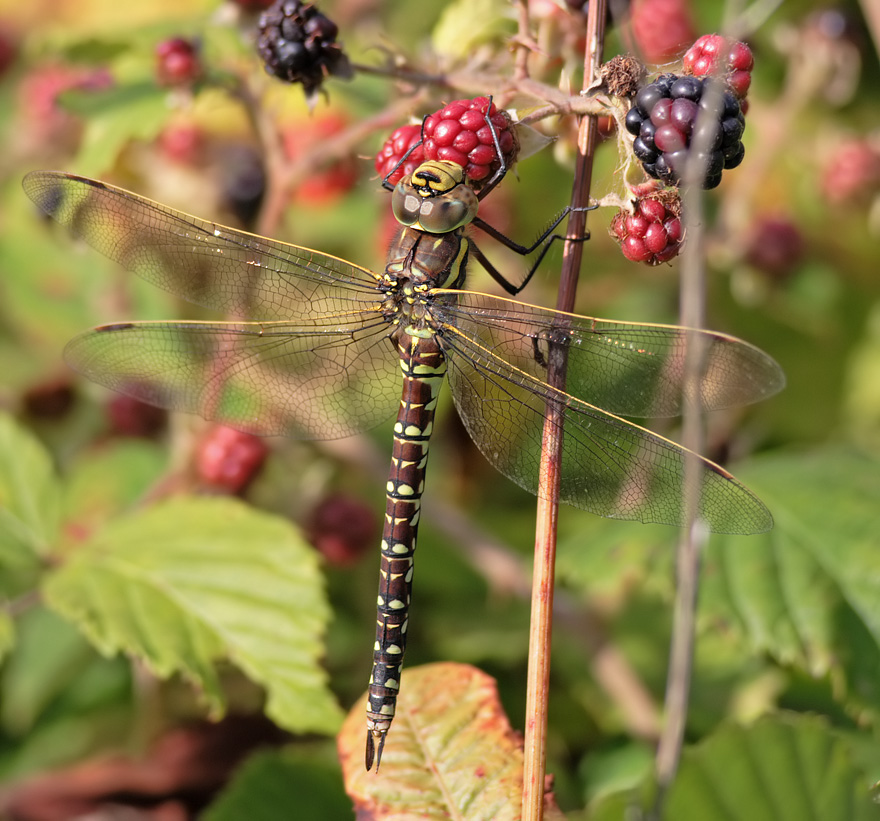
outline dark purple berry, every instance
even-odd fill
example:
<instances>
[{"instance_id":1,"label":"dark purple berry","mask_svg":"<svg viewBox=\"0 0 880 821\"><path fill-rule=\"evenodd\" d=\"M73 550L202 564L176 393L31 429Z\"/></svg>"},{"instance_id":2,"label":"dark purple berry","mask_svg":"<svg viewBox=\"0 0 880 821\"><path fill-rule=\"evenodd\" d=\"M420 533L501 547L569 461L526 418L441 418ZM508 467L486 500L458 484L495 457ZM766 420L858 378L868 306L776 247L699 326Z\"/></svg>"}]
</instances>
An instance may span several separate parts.
<instances>
[{"instance_id":1,"label":"dark purple berry","mask_svg":"<svg viewBox=\"0 0 880 821\"><path fill-rule=\"evenodd\" d=\"M633 143L633 150L637 158L643 162L648 163L656 162L658 152L654 147L650 146L640 137L636 137Z\"/></svg>"},{"instance_id":2,"label":"dark purple berry","mask_svg":"<svg viewBox=\"0 0 880 821\"><path fill-rule=\"evenodd\" d=\"M656 130L654 137L654 144L659 151L666 153L678 151L685 148L687 143L686 135L680 131L677 127L671 124L667 124L662 126Z\"/></svg>"},{"instance_id":3,"label":"dark purple berry","mask_svg":"<svg viewBox=\"0 0 880 821\"><path fill-rule=\"evenodd\" d=\"M702 95L703 87L702 81L694 77L679 77L671 86L669 95L674 99L687 99L695 102L699 101Z\"/></svg>"},{"instance_id":4,"label":"dark purple berry","mask_svg":"<svg viewBox=\"0 0 880 821\"><path fill-rule=\"evenodd\" d=\"M651 114L651 122L658 126L668 123L670 119L670 110L673 102L671 98L667 97L659 99L652 109Z\"/></svg>"},{"instance_id":5,"label":"dark purple berry","mask_svg":"<svg viewBox=\"0 0 880 821\"><path fill-rule=\"evenodd\" d=\"M744 146L740 141L730 153L724 152L724 168L729 169L736 168L743 161L745 154L745 150Z\"/></svg>"},{"instance_id":6,"label":"dark purple berry","mask_svg":"<svg viewBox=\"0 0 880 821\"><path fill-rule=\"evenodd\" d=\"M629 110L625 119L625 126L628 132L634 135L638 135L644 118L639 109L634 107Z\"/></svg>"},{"instance_id":7,"label":"dark purple berry","mask_svg":"<svg viewBox=\"0 0 880 821\"><path fill-rule=\"evenodd\" d=\"M679 98L673 100L670 110L670 123L683 133L689 135L693 128L699 109L696 103L687 98Z\"/></svg>"},{"instance_id":8,"label":"dark purple berry","mask_svg":"<svg viewBox=\"0 0 880 821\"><path fill-rule=\"evenodd\" d=\"M654 138L657 128L653 121L649 119L643 121L638 135L649 147L654 147Z\"/></svg>"}]
</instances>

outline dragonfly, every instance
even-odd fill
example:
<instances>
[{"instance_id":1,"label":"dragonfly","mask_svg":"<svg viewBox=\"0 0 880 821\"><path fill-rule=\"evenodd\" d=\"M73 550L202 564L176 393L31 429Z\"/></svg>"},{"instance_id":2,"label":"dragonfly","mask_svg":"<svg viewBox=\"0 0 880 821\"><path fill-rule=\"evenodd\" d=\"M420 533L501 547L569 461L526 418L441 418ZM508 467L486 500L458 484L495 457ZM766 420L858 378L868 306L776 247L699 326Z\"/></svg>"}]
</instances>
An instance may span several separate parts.
<instances>
[{"instance_id":1,"label":"dragonfly","mask_svg":"<svg viewBox=\"0 0 880 821\"><path fill-rule=\"evenodd\" d=\"M627 419L677 416L688 401L708 411L758 401L781 390L785 379L777 363L760 349L724 333L666 325L605 320L556 311L464 288L469 252L483 262L469 229L486 226L477 215L479 196L456 165L435 160L423 164L393 188L392 208L400 224L381 273L325 253L256 235L191 216L103 182L61 172L32 172L22 182L26 193L46 213L103 254L162 289L225 315L223 321L130 321L100 326L73 339L64 350L67 363L90 379L151 404L192 413L256 434L319 439L340 438L366 431L395 415L381 552L376 635L368 696L365 765L378 768L395 709L406 643L417 533L429 445L441 383L448 381L458 414L489 463L518 485L537 494L542 433L548 414L564 431L559 500L602 516L682 526L687 524L685 462L696 459L702 467L696 515L714 532L746 534L768 531L773 519L765 505L726 469ZM685 359L694 343L703 351L699 387L687 390ZM547 373L556 352L565 357L565 388L550 385Z\"/></svg>"}]
</instances>

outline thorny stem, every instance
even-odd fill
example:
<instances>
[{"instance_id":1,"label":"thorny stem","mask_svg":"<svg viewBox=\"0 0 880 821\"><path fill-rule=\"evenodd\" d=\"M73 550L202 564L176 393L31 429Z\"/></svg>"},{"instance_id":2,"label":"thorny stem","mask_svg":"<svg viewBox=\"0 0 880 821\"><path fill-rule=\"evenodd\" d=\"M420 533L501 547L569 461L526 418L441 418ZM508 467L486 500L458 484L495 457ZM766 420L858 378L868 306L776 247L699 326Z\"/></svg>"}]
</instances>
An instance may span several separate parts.
<instances>
[{"instance_id":1,"label":"thorny stem","mask_svg":"<svg viewBox=\"0 0 880 821\"><path fill-rule=\"evenodd\" d=\"M547 408L542 444L537 513L525 728L522 818L526 821L538 821L543 817L546 762L546 738L558 507L561 474L563 406L552 402ZM581 118L578 136L578 149L567 237L576 239L585 236L586 215L583 209L588 203L597 133L597 125L595 115ZM606 0L599 0L589 5L583 89L591 88L602 60L606 7ZM583 242L565 242L557 310L572 312L583 249ZM562 349L551 347L547 381L560 390L564 388L566 363Z\"/></svg>"}]
</instances>

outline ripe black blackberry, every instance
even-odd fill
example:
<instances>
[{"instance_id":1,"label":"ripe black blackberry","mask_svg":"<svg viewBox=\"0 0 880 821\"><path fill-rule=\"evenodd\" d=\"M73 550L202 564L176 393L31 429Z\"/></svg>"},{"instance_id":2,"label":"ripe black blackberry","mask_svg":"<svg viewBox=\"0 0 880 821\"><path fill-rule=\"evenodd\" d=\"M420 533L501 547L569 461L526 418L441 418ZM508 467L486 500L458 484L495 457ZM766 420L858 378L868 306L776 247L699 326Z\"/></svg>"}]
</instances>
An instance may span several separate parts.
<instances>
[{"instance_id":1,"label":"ripe black blackberry","mask_svg":"<svg viewBox=\"0 0 880 821\"><path fill-rule=\"evenodd\" d=\"M649 175L670 185L680 185L693 141L707 147L698 157L704 170L702 187L709 189L716 187L720 182L723 169L735 168L743 160L745 150L741 140L745 122L738 100L729 90L722 90L720 98L706 93L712 79L666 74L641 89L636 96L634 105L626 115L626 128L634 136L633 151ZM698 117L711 105L718 105L717 117ZM694 131L699 118L700 129L707 129L708 133L699 135Z\"/></svg>"},{"instance_id":2,"label":"ripe black blackberry","mask_svg":"<svg viewBox=\"0 0 880 821\"><path fill-rule=\"evenodd\" d=\"M327 75L334 75L347 78L352 75L351 66L341 47L336 41L338 27L312 4L294 0L278 0L261 15L259 22L257 48L267 72L291 83L301 83L308 99L313 98Z\"/></svg>"}]
</instances>

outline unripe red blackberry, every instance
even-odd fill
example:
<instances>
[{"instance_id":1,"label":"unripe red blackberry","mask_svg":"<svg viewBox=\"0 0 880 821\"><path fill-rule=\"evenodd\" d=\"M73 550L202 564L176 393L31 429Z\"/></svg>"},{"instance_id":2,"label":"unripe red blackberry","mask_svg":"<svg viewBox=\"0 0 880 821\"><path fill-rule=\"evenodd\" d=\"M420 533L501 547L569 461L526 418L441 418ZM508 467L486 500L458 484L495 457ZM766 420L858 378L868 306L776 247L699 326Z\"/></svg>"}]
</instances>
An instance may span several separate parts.
<instances>
[{"instance_id":1,"label":"unripe red blackberry","mask_svg":"<svg viewBox=\"0 0 880 821\"><path fill-rule=\"evenodd\" d=\"M196 468L199 478L207 485L233 493L242 492L255 477L262 466L269 452L265 441L254 435L242 432L224 425L215 425L200 442L196 454Z\"/></svg>"},{"instance_id":2,"label":"unripe red blackberry","mask_svg":"<svg viewBox=\"0 0 880 821\"><path fill-rule=\"evenodd\" d=\"M167 411L161 408L146 403L131 396L120 394L112 397L105 407L105 412L112 431L116 434L123 436L143 438L150 438L161 432L167 423Z\"/></svg>"},{"instance_id":3,"label":"unripe red blackberry","mask_svg":"<svg viewBox=\"0 0 880 821\"><path fill-rule=\"evenodd\" d=\"M688 0L632 0L630 7L630 28L639 52L647 63L662 64L677 57L688 43L693 42L696 35Z\"/></svg>"},{"instance_id":4,"label":"unripe red blackberry","mask_svg":"<svg viewBox=\"0 0 880 821\"><path fill-rule=\"evenodd\" d=\"M730 91L723 91L719 98L703 93L713 79L667 74L641 89L625 119L626 129L634 135L633 152L641 162L647 174L670 185L679 185L691 152L691 143L698 142L704 152L697 157L703 170L702 187L709 189L720 184L722 170L737 167L744 157L744 147L741 140L745 122L739 103ZM718 110L710 117L707 110L713 105L713 98L717 99Z\"/></svg>"},{"instance_id":5,"label":"unripe red blackberry","mask_svg":"<svg viewBox=\"0 0 880 821\"><path fill-rule=\"evenodd\" d=\"M670 190L635 199L633 210L629 211L621 209L612 220L609 233L618 242L625 257L632 261L655 265L668 261L678 255L681 247L683 232L680 216L681 208L679 196Z\"/></svg>"},{"instance_id":6,"label":"unripe red blackberry","mask_svg":"<svg viewBox=\"0 0 880 821\"><path fill-rule=\"evenodd\" d=\"M803 259L805 251L805 243L803 235L797 225L788 216L764 216L756 219L747 235L745 251L745 258L754 267L772 279L785 280L798 269Z\"/></svg>"},{"instance_id":7,"label":"unripe red blackberry","mask_svg":"<svg viewBox=\"0 0 880 821\"><path fill-rule=\"evenodd\" d=\"M181 38L173 38L162 42L156 47L156 76L160 85L169 86L179 86L192 84L201 75L202 69L197 42Z\"/></svg>"},{"instance_id":8,"label":"unripe red blackberry","mask_svg":"<svg viewBox=\"0 0 880 821\"><path fill-rule=\"evenodd\" d=\"M372 550L379 531L377 518L373 509L356 499L340 494L336 494L323 499L313 511L306 528L309 540L331 565L343 567L352 565L368 551Z\"/></svg>"},{"instance_id":9,"label":"unripe red blackberry","mask_svg":"<svg viewBox=\"0 0 880 821\"><path fill-rule=\"evenodd\" d=\"M716 75L723 80L738 99L744 99L751 84L751 71L754 65L754 59L751 51L747 44L715 34L701 36L688 50L683 58L684 74L702 77Z\"/></svg>"},{"instance_id":10,"label":"unripe red blackberry","mask_svg":"<svg viewBox=\"0 0 880 821\"><path fill-rule=\"evenodd\" d=\"M475 189L479 189L481 183L488 180L501 166L491 128L487 122L487 117L494 128L506 164L509 168L515 160L518 146L510 117L505 111L498 109L486 96L453 101L437 112L426 118L424 126L424 152L427 160L442 160L456 163L465 169L466 176Z\"/></svg>"},{"instance_id":11,"label":"unripe red blackberry","mask_svg":"<svg viewBox=\"0 0 880 821\"><path fill-rule=\"evenodd\" d=\"M387 179L388 184L395 185L402 177L411 175L419 165L426 160L424 147L420 145L411 152L405 162L397 166L410 149L421 140L421 125L409 124L397 128L385 142L377 154L374 162L376 170L382 180Z\"/></svg>"},{"instance_id":12,"label":"unripe red blackberry","mask_svg":"<svg viewBox=\"0 0 880 821\"><path fill-rule=\"evenodd\" d=\"M288 82L302 84L307 98L313 98L327 76L334 75L347 78L352 75L351 66L341 47L336 41L338 27L312 4L294 0L277 0L259 19L257 49L268 73Z\"/></svg>"}]
</instances>

